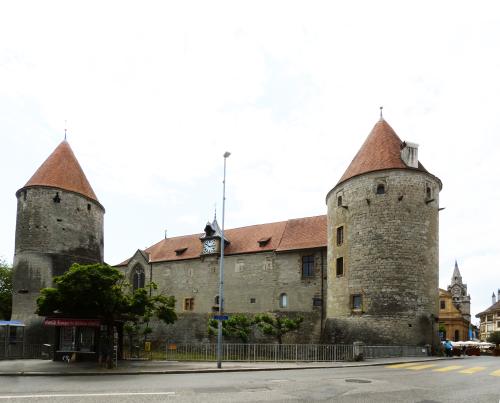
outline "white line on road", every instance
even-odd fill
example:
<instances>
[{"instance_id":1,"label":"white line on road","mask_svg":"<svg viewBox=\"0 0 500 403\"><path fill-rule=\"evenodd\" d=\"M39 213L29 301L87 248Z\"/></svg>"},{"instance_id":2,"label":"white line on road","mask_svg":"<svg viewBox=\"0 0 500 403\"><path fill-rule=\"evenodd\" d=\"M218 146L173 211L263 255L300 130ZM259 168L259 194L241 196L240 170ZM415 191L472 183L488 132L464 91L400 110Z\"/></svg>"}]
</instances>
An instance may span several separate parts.
<instances>
[{"instance_id":1,"label":"white line on road","mask_svg":"<svg viewBox=\"0 0 500 403\"><path fill-rule=\"evenodd\" d=\"M175 392L124 392L122 393L95 393L73 394L50 394L42 395L44 394L22 395L9 395L11 396L4 395L0 395L0 399L22 399L45 398L73 397L98 397L125 396L138 396L161 395L175 395Z\"/></svg>"}]
</instances>

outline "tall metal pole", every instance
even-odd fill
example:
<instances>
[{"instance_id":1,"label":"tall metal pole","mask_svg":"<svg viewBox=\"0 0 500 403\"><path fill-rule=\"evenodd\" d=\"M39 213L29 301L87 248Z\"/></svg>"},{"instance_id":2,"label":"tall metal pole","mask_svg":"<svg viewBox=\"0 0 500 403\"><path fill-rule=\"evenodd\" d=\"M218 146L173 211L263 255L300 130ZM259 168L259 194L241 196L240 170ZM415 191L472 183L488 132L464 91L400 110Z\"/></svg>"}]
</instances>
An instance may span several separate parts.
<instances>
[{"instance_id":1,"label":"tall metal pole","mask_svg":"<svg viewBox=\"0 0 500 403\"><path fill-rule=\"evenodd\" d=\"M222 349L222 322L221 317L224 312L224 250L225 244L224 231L225 209L225 194L226 172L226 160L230 155L230 153L226 151L223 155L224 159L223 189L222 212L222 218L221 237L222 237L220 245L220 260L219 283L219 314L218 327L217 350L217 369L222 367L221 361Z\"/></svg>"}]
</instances>

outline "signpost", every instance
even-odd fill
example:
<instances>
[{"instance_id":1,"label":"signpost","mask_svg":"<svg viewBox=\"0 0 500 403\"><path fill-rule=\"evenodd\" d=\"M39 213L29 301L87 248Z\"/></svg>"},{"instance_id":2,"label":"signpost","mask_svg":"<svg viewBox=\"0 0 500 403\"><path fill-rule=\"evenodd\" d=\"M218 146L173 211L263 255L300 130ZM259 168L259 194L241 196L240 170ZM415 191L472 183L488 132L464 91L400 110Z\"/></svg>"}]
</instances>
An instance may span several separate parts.
<instances>
[{"instance_id":1,"label":"signpost","mask_svg":"<svg viewBox=\"0 0 500 403\"><path fill-rule=\"evenodd\" d=\"M213 319L215 320L224 321L228 320L229 318L229 316L227 315L214 315Z\"/></svg>"}]
</instances>

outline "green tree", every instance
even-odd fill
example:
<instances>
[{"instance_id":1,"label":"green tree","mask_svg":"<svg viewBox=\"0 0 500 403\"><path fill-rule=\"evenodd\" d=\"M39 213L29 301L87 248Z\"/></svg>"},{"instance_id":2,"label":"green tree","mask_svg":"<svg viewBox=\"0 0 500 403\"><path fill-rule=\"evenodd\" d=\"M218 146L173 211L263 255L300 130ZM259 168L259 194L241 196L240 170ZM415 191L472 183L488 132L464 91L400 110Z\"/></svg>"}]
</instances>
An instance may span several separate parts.
<instances>
[{"instance_id":1,"label":"green tree","mask_svg":"<svg viewBox=\"0 0 500 403\"><path fill-rule=\"evenodd\" d=\"M240 314L235 314L230 316L228 320L222 322L222 332L224 336L235 337L240 339L243 343L247 343L248 341L251 330L251 327L253 323L252 319L244 315ZM208 334L213 335L217 334L218 330L218 321L214 319L209 319L208 324Z\"/></svg>"},{"instance_id":2,"label":"green tree","mask_svg":"<svg viewBox=\"0 0 500 403\"><path fill-rule=\"evenodd\" d=\"M113 328L115 321L120 320L138 321L138 318L146 316L155 317L167 324L174 322L177 318L174 310L175 304L175 297L160 295L150 296L147 288L138 289L133 293L128 292L130 285L126 282L124 276L116 269L104 264L84 265L74 264L67 272L60 276L54 277L55 288L43 288L37 301L37 314L45 316L57 314L68 315L84 318L93 317L99 318L107 328L106 338L106 349L107 367L111 368L113 364L111 355L114 333ZM154 283L149 286L155 288Z\"/></svg>"},{"instance_id":3,"label":"green tree","mask_svg":"<svg viewBox=\"0 0 500 403\"><path fill-rule=\"evenodd\" d=\"M298 329L303 321L303 317L300 317L293 319L281 314L273 315L264 313L255 315L254 322L258 327L264 334L276 337L279 344L282 344L283 338L284 335L290 332Z\"/></svg>"},{"instance_id":4,"label":"green tree","mask_svg":"<svg viewBox=\"0 0 500 403\"><path fill-rule=\"evenodd\" d=\"M6 320L10 320L11 316L12 304L12 268L7 262L0 258L0 319Z\"/></svg>"},{"instance_id":5,"label":"green tree","mask_svg":"<svg viewBox=\"0 0 500 403\"><path fill-rule=\"evenodd\" d=\"M487 340L489 342L495 344L498 349L500 346L500 331L495 331L490 334Z\"/></svg>"}]
</instances>

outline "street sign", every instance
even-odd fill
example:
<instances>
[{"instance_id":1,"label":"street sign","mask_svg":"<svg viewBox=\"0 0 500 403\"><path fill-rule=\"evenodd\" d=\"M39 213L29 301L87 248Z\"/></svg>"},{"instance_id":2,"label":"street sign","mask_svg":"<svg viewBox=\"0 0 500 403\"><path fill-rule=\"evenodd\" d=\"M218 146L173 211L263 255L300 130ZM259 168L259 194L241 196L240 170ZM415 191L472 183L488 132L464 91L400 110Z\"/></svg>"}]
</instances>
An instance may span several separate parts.
<instances>
[{"instance_id":1,"label":"street sign","mask_svg":"<svg viewBox=\"0 0 500 403\"><path fill-rule=\"evenodd\" d=\"M218 320L224 321L229 319L229 316L227 315L214 315L213 319Z\"/></svg>"}]
</instances>

